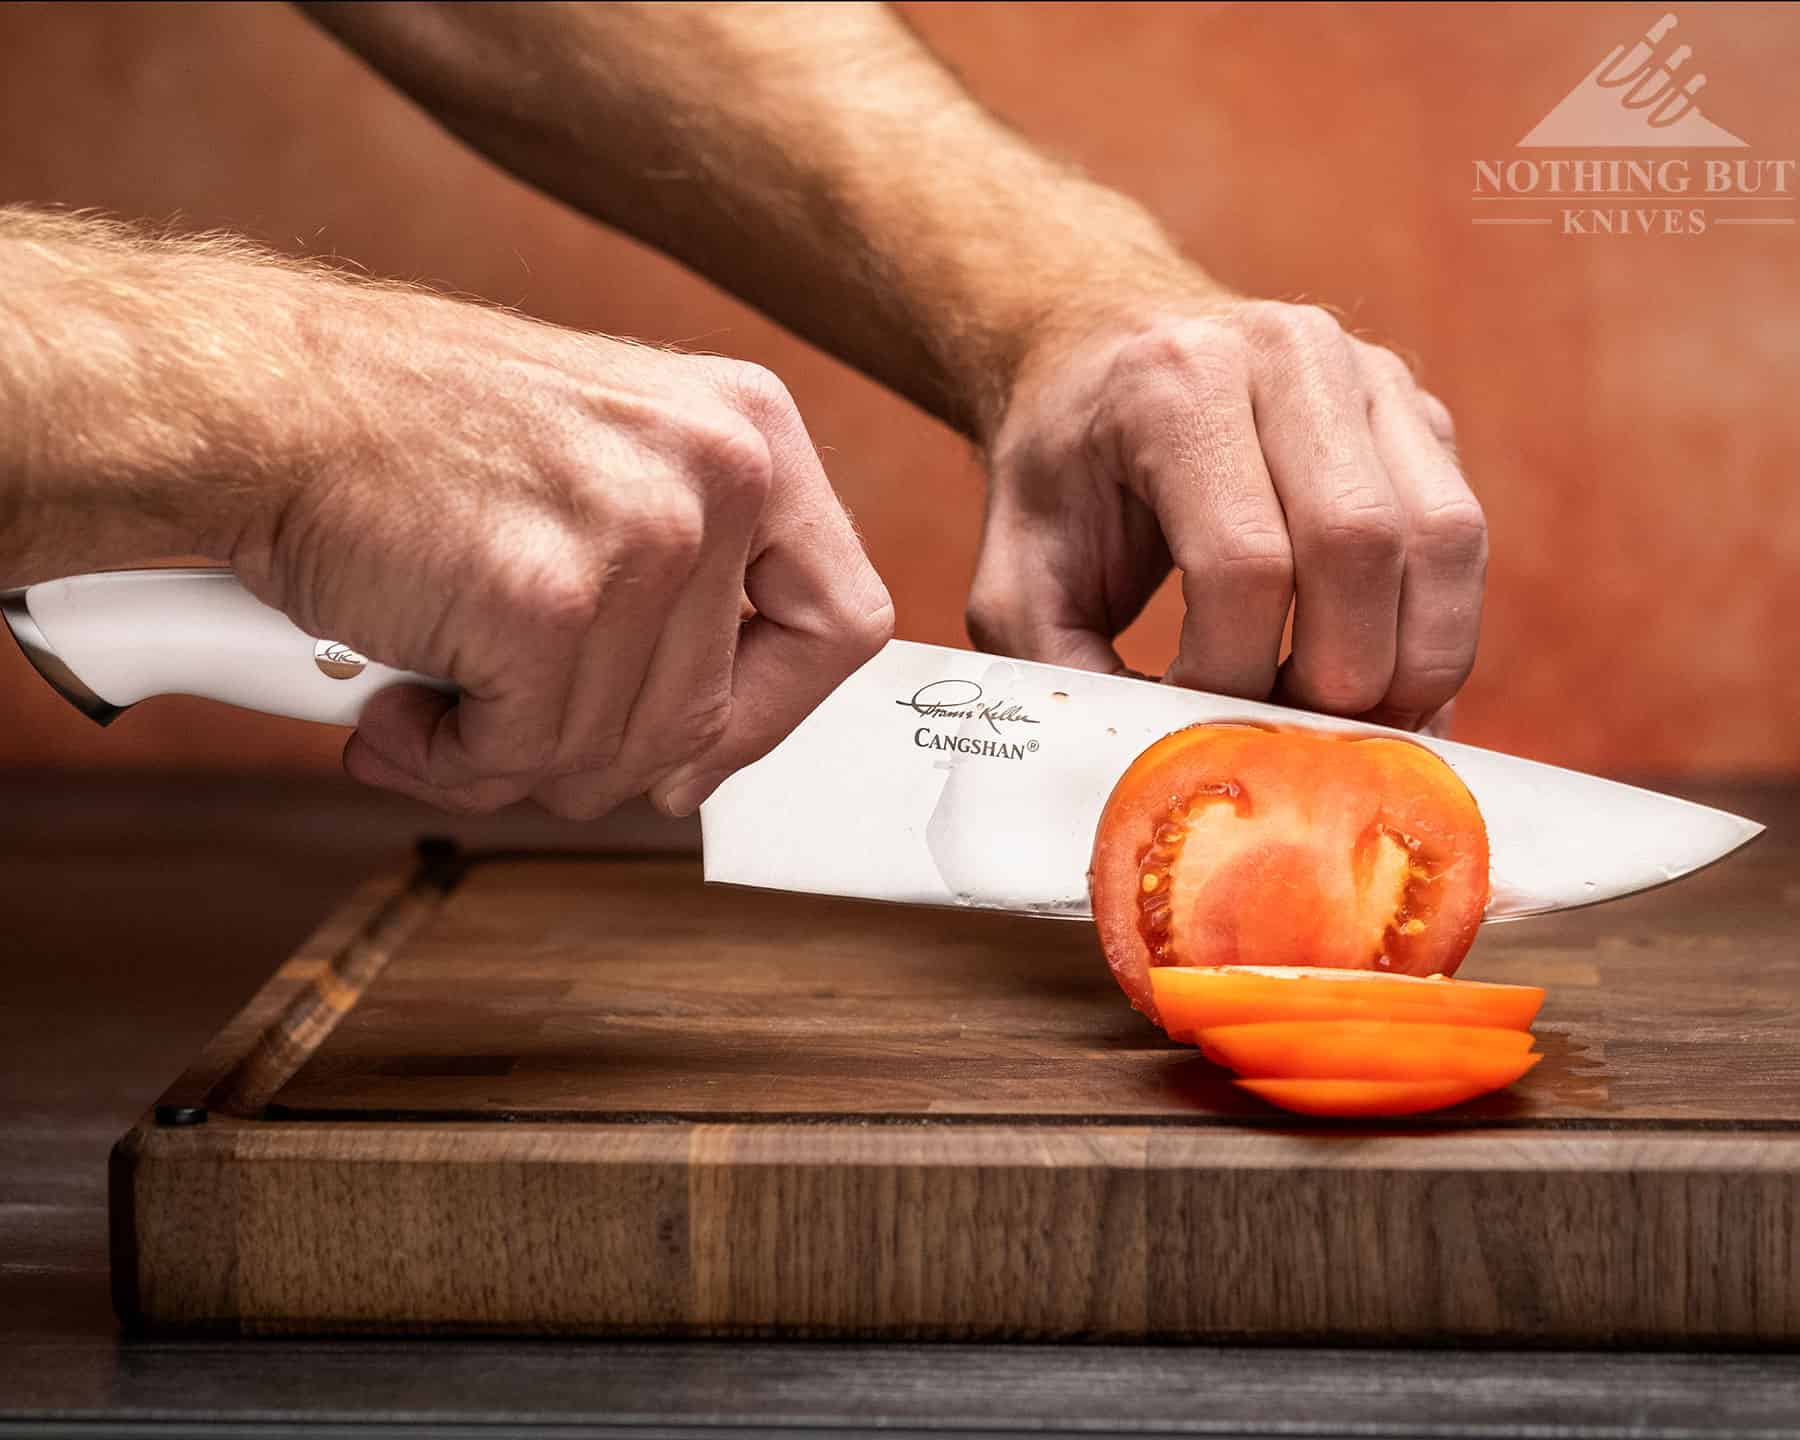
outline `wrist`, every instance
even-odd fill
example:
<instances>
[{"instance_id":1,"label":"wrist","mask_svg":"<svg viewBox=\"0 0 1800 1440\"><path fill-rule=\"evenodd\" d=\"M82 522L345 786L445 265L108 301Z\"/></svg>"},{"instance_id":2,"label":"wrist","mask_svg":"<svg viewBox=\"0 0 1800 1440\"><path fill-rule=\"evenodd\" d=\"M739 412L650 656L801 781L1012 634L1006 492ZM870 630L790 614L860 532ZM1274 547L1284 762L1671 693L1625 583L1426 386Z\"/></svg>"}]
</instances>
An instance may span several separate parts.
<instances>
[{"instance_id":1,"label":"wrist","mask_svg":"<svg viewBox=\"0 0 1800 1440\"><path fill-rule=\"evenodd\" d=\"M1140 254L1094 264L1059 292L1044 297L1013 337L1014 356L1000 383L990 389L975 439L989 454L1004 443L1007 431L1031 420L1046 401L1063 407L1076 397L1069 392L1097 390L1110 355L1125 343L1174 317L1188 318L1222 311L1243 298L1177 255L1146 257ZM1072 372L1091 371L1090 384L1068 383Z\"/></svg>"},{"instance_id":2,"label":"wrist","mask_svg":"<svg viewBox=\"0 0 1800 1440\"><path fill-rule=\"evenodd\" d=\"M205 555L235 564L267 555L279 533L311 495L349 473L379 474L385 461L377 452L385 431L378 418L383 398L419 356L408 337L429 326L428 307L450 305L429 293L355 282L315 269L300 270L259 265L244 280L255 288L261 325L256 345L242 357L247 368L239 381L214 388L216 407L205 427L204 441L180 487L192 543Z\"/></svg>"},{"instance_id":3,"label":"wrist","mask_svg":"<svg viewBox=\"0 0 1800 1440\"><path fill-rule=\"evenodd\" d=\"M1057 173L1015 193L1035 196L1029 222L1015 226L1024 241L993 249L994 263L966 287L965 313L975 318L948 348L950 379L967 417L963 426L980 447L990 449L1018 397L1030 390L1046 369L1056 369L1072 354L1110 333L1127 334L1144 327L1148 317L1174 310L1186 313L1227 303L1237 297L1180 253L1150 214L1132 200L1079 177ZM1049 163L1032 154L1031 165L1046 169Z\"/></svg>"}]
</instances>

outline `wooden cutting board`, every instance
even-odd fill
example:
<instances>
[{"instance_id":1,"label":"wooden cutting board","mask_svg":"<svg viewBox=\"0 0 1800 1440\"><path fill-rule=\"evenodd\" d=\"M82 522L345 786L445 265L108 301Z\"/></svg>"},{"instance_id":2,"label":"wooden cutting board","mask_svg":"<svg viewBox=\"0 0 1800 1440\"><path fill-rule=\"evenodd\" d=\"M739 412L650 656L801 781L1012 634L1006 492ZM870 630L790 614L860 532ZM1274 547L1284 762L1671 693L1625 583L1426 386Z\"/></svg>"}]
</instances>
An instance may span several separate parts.
<instances>
[{"instance_id":1,"label":"wooden cutting board","mask_svg":"<svg viewBox=\"0 0 1800 1440\"><path fill-rule=\"evenodd\" d=\"M1084 925L703 887L692 860L424 852L415 871L370 882L274 978L114 1152L113 1217L116 1307L132 1325L255 1332L432 1330L745 1335L1748 1343L1800 1341L1800 961L1790 933L1799 895L1773 850L1756 850L1674 888L1586 912L1486 929L1464 974L1547 986L1539 1067L1516 1089L1454 1111L1376 1126L1306 1122L1265 1109L1127 1009Z\"/></svg>"}]
</instances>

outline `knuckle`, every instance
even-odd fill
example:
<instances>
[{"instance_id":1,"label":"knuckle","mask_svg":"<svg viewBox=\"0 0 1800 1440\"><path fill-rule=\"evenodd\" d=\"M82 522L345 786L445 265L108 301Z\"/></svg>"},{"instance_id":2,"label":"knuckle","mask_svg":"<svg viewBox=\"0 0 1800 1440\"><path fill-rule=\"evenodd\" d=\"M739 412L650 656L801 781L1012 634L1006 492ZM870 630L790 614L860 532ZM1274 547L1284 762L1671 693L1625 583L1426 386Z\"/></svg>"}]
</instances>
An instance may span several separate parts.
<instances>
[{"instance_id":1,"label":"knuckle","mask_svg":"<svg viewBox=\"0 0 1800 1440\"><path fill-rule=\"evenodd\" d=\"M497 606L504 613L522 620L534 631L563 634L578 633L591 626L598 612L605 585L604 571L573 552L539 559L534 563L519 563L520 547L510 547L496 565Z\"/></svg>"},{"instance_id":2,"label":"knuckle","mask_svg":"<svg viewBox=\"0 0 1800 1440\"><path fill-rule=\"evenodd\" d=\"M1422 390L1417 393L1417 400L1427 426L1442 444L1454 448L1456 437L1454 419L1448 407L1437 396Z\"/></svg>"},{"instance_id":3,"label":"knuckle","mask_svg":"<svg viewBox=\"0 0 1800 1440\"><path fill-rule=\"evenodd\" d=\"M1485 515L1478 501L1470 495L1444 502L1425 512L1418 521L1415 530L1415 545L1430 559L1462 569L1485 568L1488 549L1488 529Z\"/></svg>"},{"instance_id":4,"label":"knuckle","mask_svg":"<svg viewBox=\"0 0 1800 1440\"><path fill-rule=\"evenodd\" d=\"M477 817L491 814L503 807L504 801L478 787L463 786L439 789L429 798L434 807L452 815L462 817Z\"/></svg>"},{"instance_id":5,"label":"knuckle","mask_svg":"<svg viewBox=\"0 0 1800 1440\"><path fill-rule=\"evenodd\" d=\"M1399 511L1387 501L1363 499L1339 503L1322 523L1319 533L1319 549L1335 565L1361 573L1397 570L1403 561L1405 550L1405 535Z\"/></svg>"},{"instance_id":6,"label":"knuckle","mask_svg":"<svg viewBox=\"0 0 1800 1440\"><path fill-rule=\"evenodd\" d=\"M802 423L798 407L785 383L769 368L753 362L731 361L725 373L722 388L728 399L760 428L791 427Z\"/></svg>"},{"instance_id":7,"label":"knuckle","mask_svg":"<svg viewBox=\"0 0 1800 1440\"><path fill-rule=\"evenodd\" d=\"M1008 648L1006 638L1008 631L1005 621L999 612L987 606L971 603L965 610L965 628L972 644L976 649L986 652L1004 654Z\"/></svg>"},{"instance_id":8,"label":"knuckle","mask_svg":"<svg viewBox=\"0 0 1800 1440\"><path fill-rule=\"evenodd\" d=\"M727 386L750 407L773 405L778 408L792 408L793 402L785 384L775 372L763 365L751 361L731 360L727 373Z\"/></svg>"},{"instance_id":9,"label":"knuckle","mask_svg":"<svg viewBox=\"0 0 1800 1440\"><path fill-rule=\"evenodd\" d=\"M1142 448L1138 418L1140 392L1147 387L1140 377L1134 381L1110 384L1096 405L1083 437L1083 453L1098 470L1105 474L1115 462L1128 470L1139 461L1138 451ZM1114 373L1115 382L1123 368L1123 361ZM1151 388L1157 388L1159 382L1152 382Z\"/></svg>"},{"instance_id":10,"label":"knuckle","mask_svg":"<svg viewBox=\"0 0 1800 1440\"><path fill-rule=\"evenodd\" d=\"M1004 636L1006 632L1005 622L1000 611L988 603L971 600L965 610L964 620L966 630L973 645L979 650L1003 653L1005 648Z\"/></svg>"},{"instance_id":11,"label":"knuckle","mask_svg":"<svg viewBox=\"0 0 1800 1440\"><path fill-rule=\"evenodd\" d=\"M671 743L662 768L665 774L695 761L718 747L729 731L733 712L733 701L729 690L701 698L691 704L670 729Z\"/></svg>"},{"instance_id":12,"label":"knuckle","mask_svg":"<svg viewBox=\"0 0 1800 1440\"><path fill-rule=\"evenodd\" d=\"M690 573L697 562L706 535L705 511L702 499L684 484L668 484L639 499L620 529L621 554L626 564L639 571L655 575Z\"/></svg>"},{"instance_id":13,"label":"knuckle","mask_svg":"<svg viewBox=\"0 0 1800 1440\"><path fill-rule=\"evenodd\" d=\"M557 818L579 822L598 820L615 808L617 802L608 792L595 785L578 782L566 782L545 787L533 797L540 807Z\"/></svg>"},{"instance_id":14,"label":"knuckle","mask_svg":"<svg viewBox=\"0 0 1800 1440\"><path fill-rule=\"evenodd\" d=\"M1295 563L1285 534L1266 528L1232 528L1228 539L1212 566L1213 571L1233 589L1266 592L1292 589Z\"/></svg>"},{"instance_id":15,"label":"knuckle","mask_svg":"<svg viewBox=\"0 0 1800 1440\"><path fill-rule=\"evenodd\" d=\"M1186 364L1189 357L1189 347L1182 332L1174 328L1159 326L1133 337L1122 345L1118 352L1118 365L1129 371L1153 373L1168 370L1178 370Z\"/></svg>"},{"instance_id":16,"label":"knuckle","mask_svg":"<svg viewBox=\"0 0 1800 1440\"><path fill-rule=\"evenodd\" d=\"M1385 679L1369 674L1361 674L1350 671L1334 671L1314 678L1309 688L1311 705L1325 714L1356 715L1372 709L1381 702L1387 687Z\"/></svg>"},{"instance_id":17,"label":"knuckle","mask_svg":"<svg viewBox=\"0 0 1800 1440\"><path fill-rule=\"evenodd\" d=\"M535 770L552 776L559 787L573 787L581 776L617 775L622 770L626 747L628 719L622 716L597 721L589 728L579 729L555 742L552 751Z\"/></svg>"},{"instance_id":18,"label":"knuckle","mask_svg":"<svg viewBox=\"0 0 1800 1440\"><path fill-rule=\"evenodd\" d=\"M733 734L734 703L728 692L696 702L670 719L652 757L647 757L641 768L642 782L633 787L634 793L647 793L654 801L676 778L706 769L733 768L728 744Z\"/></svg>"},{"instance_id":19,"label":"knuckle","mask_svg":"<svg viewBox=\"0 0 1800 1440\"><path fill-rule=\"evenodd\" d=\"M694 426L689 433L686 460L710 496L727 500L744 500L760 505L773 484L774 463L768 443L756 426L736 415L727 415L715 423Z\"/></svg>"},{"instance_id":20,"label":"knuckle","mask_svg":"<svg viewBox=\"0 0 1800 1440\"><path fill-rule=\"evenodd\" d=\"M856 636L857 648L864 652L866 658L881 650L894 636L896 628L896 606L883 585L878 596L870 608L863 612L856 623Z\"/></svg>"},{"instance_id":21,"label":"knuckle","mask_svg":"<svg viewBox=\"0 0 1800 1440\"><path fill-rule=\"evenodd\" d=\"M1338 320L1332 313L1317 305L1267 302L1258 307L1257 324L1261 332L1277 343L1294 348L1314 350L1338 349L1344 346L1348 338Z\"/></svg>"},{"instance_id":22,"label":"knuckle","mask_svg":"<svg viewBox=\"0 0 1800 1440\"><path fill-rule=\"evenodd\" d=\"M1012 636L1018 633L1020 617L1019 610L1009 588L978 578L971 589L965 612L965 625L972 641L978 649L1005 654Z\"/></svg>"},{"instance_id":23,"label":"knuckle","mask_svg":"<svg viewBox=\"0 0 1800 1440\"><path fill-rule=\"evenodd\" d=\"M1474 648L1470 647L1411 658L1405 662L1393 688L1406 700L1409 709L1424 711L1435 708L1454 696L1474 668Z\"/></svg>"},{"instance_id":24,"label":"knuckle","mask_svg":"<svg viewBox=\"0 0 1800 1440\"><path fill-rule=\"evenodd\" d=\"M559 748L558 738L553 734L545 733L522 743L516 742L505 758L504 772L513 775L536 775L544 773L554 764Z\"/></svg>"},{"instance_id":25,"label":"knuckle","mask_svg":"<svg viewBox=\"0 0 1800 1440\"><path fill-rule=\"evenodd\" d=\"M1383 393L1401 393L1415 389L1415 382L1412 370L1400 356L1385 347L1358 341L1353 341L1372 390Z\"/></svg>"},{"instance_id":26,"label":"knuckle","mask_svg":"<svg viewBox=\"0 0 1800 1440\"><path fill-rule=\"evenodd\" d=\"M871 574L869 585L859 588L858 600L842 612L833 628L835 647L850 670L873 657L893 637L896 620L895 606L884 584Z\"/></svg>"},{"instance_id":27,"label":"knuckle","mask_svg":"<svg viewBox=\"0 0 1800 1440\"><path fill-rule=\"evenodd\" d=\"M516 799L521 778L541 774L552 765L558 746L557 736L549 730L533 728L529 734L503 734L472 726L463 726L466 737L458 751L433 746L424 763L424 780L442 794L457 793L466 800L485 802L467 813L486 813Z\"/></svg>"},{"instance_id":28,"label":"knuckle","mask_svg":"<svg viewBox=\"0 0 1800 1440\"><path fill-rule=\"evenodd\" d=\"M599 820L609 813L613 806L600 800L573 796L566 798L558 794L539 800L540 806L553 817L570 822L585 823Z\"/></svg>"},{"instance_id":29,"label":"knuckle","mask_svg":"<svg viewBox=\"0 0 1800 1440\"><path fill-rule=\"evenodd\" d=\"M1214 318L1195 318L1156 327L1136 337L1120 350L1120 362L1129 370L1167 377L1185 387L1215 388L1240 379L1248 370L1249 347L1242 334L1234 326Z\"/></svg>"},{"instance_id":30,"label":"knuckle","mask_svg":"<svg viewBox=\"0 0 1800 1440\"><path fill-rule=\"evenodd\" d=\"M558 631L582 631L592 624L599 609L602 584L597 572L572 570L550 574L535 581L526 603L540 627Z\"/></svg>"},{"instance_id":31,"label":"knuckle","mask_svg":"<svg viewBox=\"0 0 1800 1440\"><path fill-rule=\"evenodd\" d=\"M1395 650L1381 644L1358 645L1346 634L1324 648L1316 643L1292 657L1291 692L1302 707L1336 715L1361 715L1378 707L1387 697L1398 668Z\"/></svg>"}]
</instances>

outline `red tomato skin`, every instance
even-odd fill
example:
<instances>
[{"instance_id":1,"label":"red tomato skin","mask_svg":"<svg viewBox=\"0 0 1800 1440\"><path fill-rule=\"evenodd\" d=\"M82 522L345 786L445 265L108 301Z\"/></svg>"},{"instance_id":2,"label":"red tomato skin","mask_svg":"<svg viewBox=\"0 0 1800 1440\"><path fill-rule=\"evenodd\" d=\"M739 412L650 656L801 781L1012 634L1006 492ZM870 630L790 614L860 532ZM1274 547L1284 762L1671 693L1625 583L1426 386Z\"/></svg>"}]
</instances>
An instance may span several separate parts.
<instances>
[{"instance_id":1,"label":"red tomato skin","mask_svg":"<svg viewBox=\"0 0 1800 1440\"><path fill-rule=\"evenodd\" d=\"M1381 1080L1240 1078L1232 1083L1281 1108L1305 1115L1334 1118L1381 1118L1425 1113L1458 1105L1503 1087L1477 1080L1450 1079L1397 1081ZM1529 1070L1541 1056L1526 1056L1519 1073Z\"/></svg>"},{"instance_id":2,"label":"red tomato skin","mask_svg":"<svg viewBox=\"0 0 1800 1440\"><path fill-rule=\"evenodd\" d=\"M1348 971L1343 967L1169 967L1156 967L1150 978L1167 1034L1174 1040L1191 1040L1208 1028L1271 1022L1357 1020L1413 1022L1528 1030L1546 997L1541 987L1397 976L1377 971Z\"/></svg>"},{"instance_id":3,"label":"red tomato skin","mask_svg":"<svg viewBox=\"0 0 1800 1440\"><path fill-rule=\"evenodd\" d=\"M1465 1081L1496 1089L1516 1080L1536 1063L1530 1032L1490 1028L1423 1024L1414 1022L1314 1021L1211 1028L1197 1035L1204 1057L1248 1079L1331 1079L1385 1081Z\"/></svg>"}]
</instances>

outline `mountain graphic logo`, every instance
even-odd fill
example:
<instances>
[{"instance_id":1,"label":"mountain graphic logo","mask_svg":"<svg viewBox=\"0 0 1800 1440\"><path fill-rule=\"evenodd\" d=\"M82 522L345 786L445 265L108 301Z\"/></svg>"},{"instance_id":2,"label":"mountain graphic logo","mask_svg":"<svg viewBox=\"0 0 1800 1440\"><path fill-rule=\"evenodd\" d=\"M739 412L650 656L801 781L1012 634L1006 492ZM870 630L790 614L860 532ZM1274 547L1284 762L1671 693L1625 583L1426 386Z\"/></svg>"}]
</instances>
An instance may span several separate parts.
<instances>
[{"instance_id":1,"label":"mountain graphic logo","mask_svg":"<svg viewBox=\"0 0 1800 1440\"><path fill-rule=\"evenodd\" d=\"M1679 24L1675 14L1666 14L1634 44L1616 46L1519 144L1520 148L1662 147L1667 148L1748 148L1747 142L1706 118L1694 98L1707 82L1704 73L1681 74L1693 50L1684 44L1659 57L1664 39Z\"/></svg>"}]
</instances>

